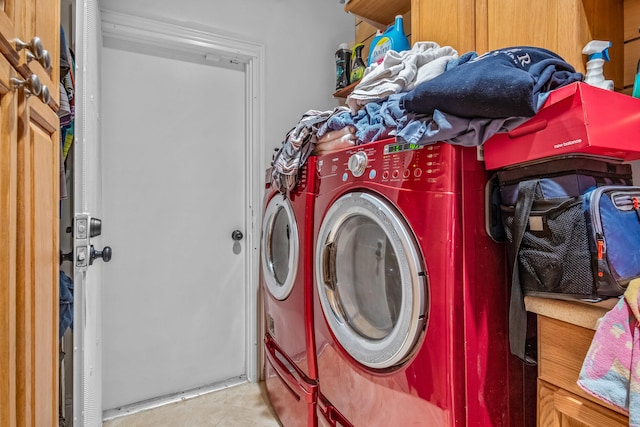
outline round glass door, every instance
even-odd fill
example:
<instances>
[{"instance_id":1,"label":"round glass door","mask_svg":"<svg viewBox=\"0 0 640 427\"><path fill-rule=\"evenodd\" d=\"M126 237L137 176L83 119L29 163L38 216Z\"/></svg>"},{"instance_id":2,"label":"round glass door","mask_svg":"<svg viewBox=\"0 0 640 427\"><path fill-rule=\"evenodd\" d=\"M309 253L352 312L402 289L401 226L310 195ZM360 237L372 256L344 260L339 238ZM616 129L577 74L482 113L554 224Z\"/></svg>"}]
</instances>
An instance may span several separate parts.
<instances>
[{"instance_id":1,"label":"round glass door","mask_svg":"<svg viewBox=\"0 0 640 427\"><path fill-rule=\"evenodd\" d=\"M294 285L297 271L299 252L299 244L298 231L293 211L290 202L278 193L270 200L264 213L261 248L262 257L263 276L269 291L276 299L283 300L288 297Z\"/></svg>"},{"instance_id":2,"label":"round glass door","mask_svg":"<svg viewBox=\"0 0 640 427\"><path fill-rule=\"evenodd\" d=\"M426 280L415 241L405 222L389 203L378 197L362 192L354 192L341 197L330 208L321 225L316 248L316 284L324 315L335 336L344 349L356 360L366 366L379 369L390 368L403 362L411 355L417 341L424 328L427 301Z\"/></svg>"}]
</instances>

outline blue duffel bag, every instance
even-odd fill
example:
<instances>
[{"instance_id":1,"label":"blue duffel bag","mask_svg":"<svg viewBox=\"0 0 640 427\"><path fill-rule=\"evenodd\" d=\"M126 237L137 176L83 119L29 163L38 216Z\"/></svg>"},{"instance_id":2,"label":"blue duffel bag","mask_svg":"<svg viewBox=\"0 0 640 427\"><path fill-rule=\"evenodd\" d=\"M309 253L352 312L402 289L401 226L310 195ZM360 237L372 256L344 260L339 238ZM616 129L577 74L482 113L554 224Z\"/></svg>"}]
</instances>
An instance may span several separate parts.
<instances>
[{"instance_id":1,"label":"blue duffel bag","mask_svg":"<svg viewBox=\"0 0 640 427\"><path fill-rule=\"evenodd\" d=\"M594 275L595 288L604 295L618 296L622 294L631 280L640 276L640 187L634 186L613 186L609 185L592 189L583 195L583 210L586 219L589 245Z\"/></svg>"}]
</instances>

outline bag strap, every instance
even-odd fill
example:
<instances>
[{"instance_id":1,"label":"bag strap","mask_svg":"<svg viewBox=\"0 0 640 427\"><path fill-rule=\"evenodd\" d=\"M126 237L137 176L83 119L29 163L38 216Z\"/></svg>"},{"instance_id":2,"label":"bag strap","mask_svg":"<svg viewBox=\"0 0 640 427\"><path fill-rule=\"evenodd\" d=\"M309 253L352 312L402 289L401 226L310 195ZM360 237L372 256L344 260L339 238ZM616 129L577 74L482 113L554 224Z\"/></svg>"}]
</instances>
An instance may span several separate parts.
<instances>
[{"instance_id":1,"label":"bag strap","mask_svg":"<svg viewBox=\"0 0 640 427\"><path fill-rule=\"evenodd\" d=\"M518 185L518 194L515 208L513 226L513 260L510 303L509 310L509 334L510 352L528 364L536 364L536 358L526 354L527 318L526 309L524 303L524 296L519 277L519 271L518 254L528 222L534 199L536 189L539 184L539 180L522 181Z\"/></svg>"},{"instance_id":2,"label":"bag strap","mask_svg":"<svg viewBox=\"0 0 640 427\"><path fill-rule=\"evenodd\" d=\"M510 184L541 178L551 178L557 176L572 174L579 174L597 177L617 179L621 179L625 181L631 180L632 176L632 171L629 163L614 163L605 161L598 159L578 156L578 157L557 158L541 162L525 165L520 165L510 168L503 169L496 172L500 181L501 185Z\"/></svg>"}]
</instances>

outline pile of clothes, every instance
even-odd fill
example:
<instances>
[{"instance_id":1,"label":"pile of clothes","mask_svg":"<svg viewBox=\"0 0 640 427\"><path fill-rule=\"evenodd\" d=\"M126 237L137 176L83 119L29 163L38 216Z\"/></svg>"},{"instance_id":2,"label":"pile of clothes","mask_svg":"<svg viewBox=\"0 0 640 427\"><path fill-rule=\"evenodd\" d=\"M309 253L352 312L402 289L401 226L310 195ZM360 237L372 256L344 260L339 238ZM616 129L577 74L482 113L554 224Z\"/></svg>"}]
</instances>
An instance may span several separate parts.
<instances>
[{"instance_id":1,"label":"pile of clothes","mask_svg":"<svg viewBox=\"0 0 640 427\"><path fill-rule=\"evenodd\" d=\"M272 184L285 194L296 186L297 173L310 154L319 154L340 148L372 142L394 136L396 140L424 145L441 141L466 146L479 146L496 133L510 131L537 113L552 90L582 80L584 76L553 52L542 48L525 46L507 48L488 52L480 56L472 51L459 56L456 50L449 46L443 47L434 42L416 42L411 50L399 52L388 51L380 64L373 64L367 68L361 80L346 100L346 106L323 112L312 110L306 112L296 126L288 132L281 146L274 155L272 173Z\"/></svg>"}]
</instances>

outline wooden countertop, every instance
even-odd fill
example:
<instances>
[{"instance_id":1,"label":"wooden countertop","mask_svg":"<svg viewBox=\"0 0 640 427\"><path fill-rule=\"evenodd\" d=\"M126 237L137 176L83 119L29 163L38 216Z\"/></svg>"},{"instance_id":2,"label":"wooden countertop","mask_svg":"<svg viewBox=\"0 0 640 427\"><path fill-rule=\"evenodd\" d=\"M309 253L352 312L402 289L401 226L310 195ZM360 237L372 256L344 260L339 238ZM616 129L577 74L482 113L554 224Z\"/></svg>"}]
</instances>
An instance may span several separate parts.
<instances>
[{"instance_id":1,"label":"wooden countertop","mask_svg":"<svg viewBox=\"0 0 640 427\"><path fill-rule=\"evenodd\" d=\"M596 329L597 322L603 315L614 307L620 299L612 298L596 303L575 301L567 301L528 296L525 296L525 306L527 311L593 330Z\"/></svg>"}]
</instances>

